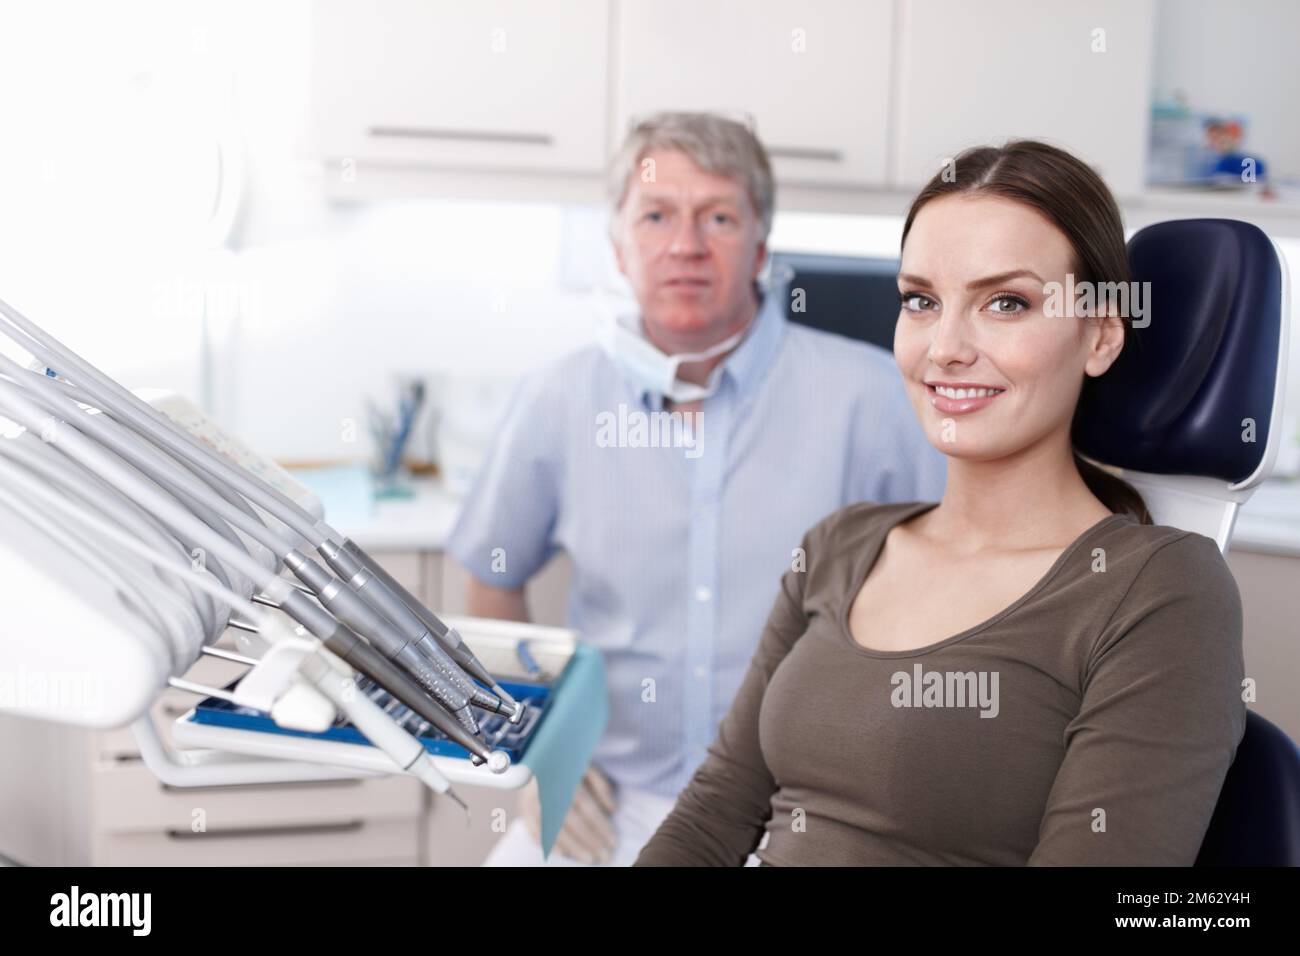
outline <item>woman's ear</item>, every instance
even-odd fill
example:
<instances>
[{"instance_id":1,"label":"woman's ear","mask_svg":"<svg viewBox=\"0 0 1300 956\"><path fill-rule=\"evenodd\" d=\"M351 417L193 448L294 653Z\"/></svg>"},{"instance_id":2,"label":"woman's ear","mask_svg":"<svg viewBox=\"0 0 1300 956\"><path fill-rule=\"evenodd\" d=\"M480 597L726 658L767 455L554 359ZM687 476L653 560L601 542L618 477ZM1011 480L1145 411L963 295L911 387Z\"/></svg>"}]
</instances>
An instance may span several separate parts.
<instances>
[{"instance_id":1,"label":"woman's ear","mask_svg":"<svg viewBox=\"0 0 1300 956\"><path fill-rule=\"evenodd\" d=\"M1104 374L1119 356L1125 344L1126 326L1122 316L1111 313L1103 306L1097 310L1096 315L1086 320L1090 326L1089 351L1085 366L1086 375L1094 377Z\"/></svg>"}]
</instances>

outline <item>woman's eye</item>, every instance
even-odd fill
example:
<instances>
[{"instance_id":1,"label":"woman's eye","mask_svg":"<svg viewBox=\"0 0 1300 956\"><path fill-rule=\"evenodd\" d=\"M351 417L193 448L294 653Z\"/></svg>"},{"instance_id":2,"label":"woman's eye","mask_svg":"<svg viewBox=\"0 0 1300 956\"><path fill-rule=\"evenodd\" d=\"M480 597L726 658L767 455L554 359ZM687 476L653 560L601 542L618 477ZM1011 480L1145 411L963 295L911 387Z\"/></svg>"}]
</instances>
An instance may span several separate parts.
<instances>
[{"instance_id":1,"label":"woman's eye","mask_svg":"<svg viewBox=\"0 0 1300 956\"><path fill-rule=\"evenodd\" d=\"M1018 314L1029 309L1029 302L1021 296L1006 294L997 296L989 302L990 311L996 314L1011 315Z\"/></svg>"},{"instance_id":2,"label":"woman's eye","mask_svg":"<svg viewBox=\"0 0 1300 956\"><path fill-rule=\"evenodd\" d=\"M903 310L914 312L924 311L931 308L934 304L933 300L924 294L904 292L900 296L900 303Z\"/></svg>"}]
</instances>

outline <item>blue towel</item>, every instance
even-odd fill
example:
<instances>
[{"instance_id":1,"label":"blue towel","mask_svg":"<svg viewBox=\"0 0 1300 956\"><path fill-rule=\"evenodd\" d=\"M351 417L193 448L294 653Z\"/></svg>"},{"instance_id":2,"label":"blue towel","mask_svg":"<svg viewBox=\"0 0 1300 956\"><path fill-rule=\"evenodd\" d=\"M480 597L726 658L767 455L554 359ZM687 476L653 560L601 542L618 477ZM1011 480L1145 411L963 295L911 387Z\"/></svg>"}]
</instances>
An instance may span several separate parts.
<instances>
[{"instance_id":1,"label":"blue towel","mask_svg":"<svg viewBox=\"0 0 1300 956\"><path fill-rule=\"evenodd\" d=\"M603 659L597 648L580 643L554 690L549 713L536 733L521 761L537 778L541 812L541 841L543 856L548 856L559 833L575 792L590 763L591 758L608 722L609 704Z\"/></svg>"}]
</instances>

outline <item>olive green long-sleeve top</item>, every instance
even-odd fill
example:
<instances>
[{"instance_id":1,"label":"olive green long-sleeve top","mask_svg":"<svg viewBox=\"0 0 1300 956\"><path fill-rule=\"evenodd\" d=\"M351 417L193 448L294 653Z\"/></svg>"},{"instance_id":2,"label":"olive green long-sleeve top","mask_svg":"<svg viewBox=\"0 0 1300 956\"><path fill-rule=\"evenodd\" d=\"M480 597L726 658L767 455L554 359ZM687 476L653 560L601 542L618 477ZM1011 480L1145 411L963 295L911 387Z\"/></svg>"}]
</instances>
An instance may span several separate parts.
<instances>
[{"instance_id":1,"label":"olive green long-sleeve top","mask_svg":"<svg viewBox=\"0 0 1300 956\"><path fill-rule=\"evenodd\" d=\"M934 506L933 502L850 506L826 518L805 536L806 569L787 572L750 667L706 759L637 860L637 865L741 865L753 850L766 865L1192 865L1245 726L1241 604L1235 582L1214 541L1204 536L1111 514L1076 539L1032 589L993 618L936 644L908 651L875 651L859 645L848 631L848 610L893 526Z\"/></svg>"}]
</instances>

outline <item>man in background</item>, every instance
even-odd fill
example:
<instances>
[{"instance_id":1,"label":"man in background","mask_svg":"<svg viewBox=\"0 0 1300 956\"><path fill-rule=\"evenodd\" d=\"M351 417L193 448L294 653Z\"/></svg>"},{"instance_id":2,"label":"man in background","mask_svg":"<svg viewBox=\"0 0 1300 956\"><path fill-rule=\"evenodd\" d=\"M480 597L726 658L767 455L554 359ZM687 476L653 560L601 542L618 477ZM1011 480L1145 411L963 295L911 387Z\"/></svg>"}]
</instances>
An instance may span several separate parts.
<instances>
[{"instance_id":1,"label":"man in background","mask_svg":"<svg viewBox=\"0 0 1300 956\"><path fill-rule=\"evenodd\" d=\"M479 616L527 621L524 585L561 549L573 565L568 624L604 653L611 717L548 862L629 864L703 759L746 671L784 572L794 564L803 533L826 514L855 501L939 500L947 463L923 438L891 355L879 348L788 323L781 303L762 296L756 281L765 263L774 206L774 183L766 151L745 125L709 114L667 113L650 118L631 130L610 172L611 235L618 264L635 294L639 315L607 318L598 345L581 350L532 375L519 387L449 543L449 553L469 571L468 613ZM489 865L541 865L537 797L531 786L521 796L519 816L494 848Z\"/></svg>"}]
</instances>

